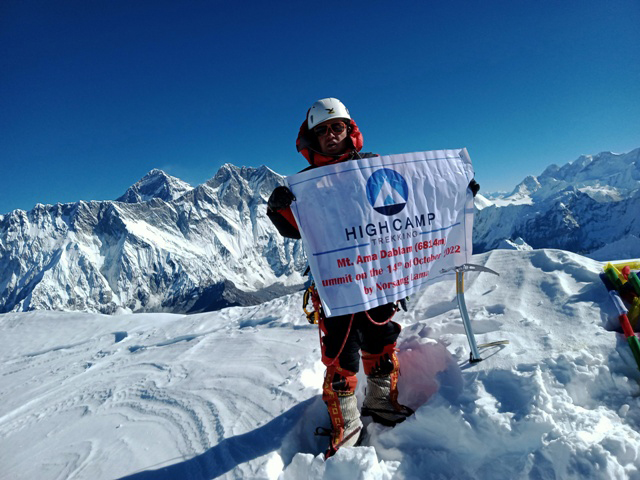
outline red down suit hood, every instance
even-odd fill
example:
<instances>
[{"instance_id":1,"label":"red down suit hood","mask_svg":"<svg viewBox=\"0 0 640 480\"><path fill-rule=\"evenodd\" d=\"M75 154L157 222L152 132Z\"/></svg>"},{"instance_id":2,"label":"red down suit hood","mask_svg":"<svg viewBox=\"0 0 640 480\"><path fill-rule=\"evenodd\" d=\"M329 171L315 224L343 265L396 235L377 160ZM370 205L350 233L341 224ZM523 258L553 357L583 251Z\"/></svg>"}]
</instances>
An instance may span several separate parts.
<instances>
[{"instance_id":1,"label":"red down suit hood","mask_svg":"<svg viewBox=\"0 0 640 480\"><path fill-rule=\"evenodd\" d=\"M350 126L351 130L349 134L353 148L339 156L331 156L320 154L318 144L314 133L308 129L306 118L300 128L296 143L297 150L305 157L311 166L316 167L332 164L339 163L352 157L354 149L357 153L363 148L363 137L356 123L352 118L350 121Z\"/></svg>"}]
</instances>

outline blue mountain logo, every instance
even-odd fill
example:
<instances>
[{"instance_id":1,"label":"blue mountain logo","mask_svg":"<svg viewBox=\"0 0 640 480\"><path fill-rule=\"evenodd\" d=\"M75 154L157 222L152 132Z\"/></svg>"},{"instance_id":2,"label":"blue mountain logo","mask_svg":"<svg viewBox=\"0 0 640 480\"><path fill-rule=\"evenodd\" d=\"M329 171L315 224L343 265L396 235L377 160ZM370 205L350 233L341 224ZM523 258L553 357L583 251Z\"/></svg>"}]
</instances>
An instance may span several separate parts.
<instances>
[{"instance_id":1,"label":"blue mountain logo","mask_svg":"<svg viewBox=\"0 0 640 480\"><path fill-rule=\"evenodd\" d=\"M397 172L388 168L383 168L374 172L369 178L367 182L366 189L368 201L376 211L384 215L390 216L398 213L403 210L407 202L409 190L406 180Z\"/></svg>"}]
</instances>

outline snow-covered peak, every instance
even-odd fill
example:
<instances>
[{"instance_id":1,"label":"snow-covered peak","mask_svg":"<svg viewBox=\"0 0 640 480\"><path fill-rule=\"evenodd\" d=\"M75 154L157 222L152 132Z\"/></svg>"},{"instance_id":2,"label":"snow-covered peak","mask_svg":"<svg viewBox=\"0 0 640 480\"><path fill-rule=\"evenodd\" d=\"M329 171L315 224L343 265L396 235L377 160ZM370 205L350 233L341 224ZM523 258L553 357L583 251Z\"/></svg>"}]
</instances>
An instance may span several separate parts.
<instances>
[{"instance_id":1,"label":"snow-covered peak","mask_svg":"<svg viewBox=\"0 0 640 480\"><path fill-rule=\"evenodd\" d=\"M529 204L533 203L532 196L542 187L536 176L527 176L521 183L517 185L513 191L508 195L494 199L495 204L498 206L515 205Z\"/></svg>"},{"instance_id":2,"label":"snow-covered peak","mask_svg":"<svg viewBox=\"0 0 640 480\"><path fill-rule=\"evenodd\" d=\"M219 168L214 177L207 181L208 185L214 188L225 182L233 180L238 181L244 180L250 183L255 183L261 181L268 180L272 178L279 180L283 179L283 177L267 167L263 165L259 167L253 167L243 166L239 167L229 163L226 163Z\"/></svg>"},{"instance_id":3,"label":"snow-covered peak","mask_svg":"<svg viewBox=\"0 0 640 480\"><path fill-rule=\"evenodd\" d=\"M227 163L222 166L217 172L214 177L207 181L205 185L215 191L218 197L226 206L237 206L237 203L241 197L251 196L261 198L265 203L272 191L278 186L284 184L284 177L274 172L266 166L254 167L240 167Z\"/></svg>"},{"instance_id":4,"label":"snow-covered peak","mask_svg":"<svg viewBox=\"0 0 640 480\"><path fill-rule=\"evenodd\" d=\"M509 196L491 199L495 208L478 208L477 201L473 235L475 252L490 250L496 248L511 248L519 237L533 248L557 248L577 252L597 258L615 257L617 249L626 256L631 252L640 254L640 245L635 241L640 235L640 224L637 220L637 214L640 210L640 148L625 154L603 152L596 155L583 155L573 162L562 166L551 165L538 177L530 176L524 179Z\"/></svg>"},{"instance_id":5,"label":"snow-covered peak","mask_svg":"<svg viewBox=\"0 0 640 480\"><path fill-rule=\"evenodd\" d=\"M481 210L494 204L492 201L481 194L478 193L475 197L474 200L474 205L476 209L477 210Z\"/></svg>"},{"instance_id":6,"label":"snow-covered peak","mask_svg":"<svg viewBox=\"0 0 640 480\"><path fill-rule=\"evenodd\" d=\"M130 187L117 201L128 203L138 203L147 201L156 198L169 202L181 196L185 193L193 189L191 185L158 169L153 169L139 181Z\"/></svg>"},{"instance_id":7,"label":"snow-covered peak","mask_svg":"<svg viewBox=\"0 0 640 480\"><path fill-rule=\"evenodd\" d=\"M528 176L519 184L518 184L510 196L523 196L530 195L538 190L541 186L541 185L536 176Z\"/></svg>"},{"instance_id":8,"label":"snow-covered peak","mask_svg":"<svg viewBox=\"0 0 640 480\"><path fill-rule=\"evenodd\" d=\"M280 237L266 215L266 200L273 189L285 180L265 167L256 168L225 165L211 181L194 188L160 170L153 170L133 186L118 201L84 202L52 206L39 204L29 212L16 211L0 217L0 311L45 309L90 311L106 313L125 311L170 311L179 312L211 310L227 305L250 304L290 291L303 282L298 272L304 268L305 257L299 242Z\"/></svg>"},{"instance_id":9,"label":"snow-covered peak","mask_svg":"<svg viewBox=\"0 0 640 480\"><path fill-rule=\"evenodd\" d=\"M540 179L553 178L560 181L565 181L571 183L586 181L602 180L610 177L621 170L628 170L632 173L635 169L636 174L632 176L635 181L639 180L637 163L640 158L640 147L630 152L622 154L607 151L594 155L582 155L575 160L560 167L556 165L552 165L546 168L544 172L540 175Z\"/></svg>"},{"instance_id":10,"label":"snow-covered peak","mask_svg":"<svg viewBox=\"0 0 640 480\"><path fill-rule=\"evenodd\" d=\"M511 194L503 199L511 203L529 195L534 203L543 201L570 187L574 187L598 201L616 201L632 193L640 188L640 147L630 152L621 154L609 152L602 152L596 155L582 155L574 161L560 167L554 164L546 168L540 176L529 176L518 185Z\"/></svg>"}]
</instances>

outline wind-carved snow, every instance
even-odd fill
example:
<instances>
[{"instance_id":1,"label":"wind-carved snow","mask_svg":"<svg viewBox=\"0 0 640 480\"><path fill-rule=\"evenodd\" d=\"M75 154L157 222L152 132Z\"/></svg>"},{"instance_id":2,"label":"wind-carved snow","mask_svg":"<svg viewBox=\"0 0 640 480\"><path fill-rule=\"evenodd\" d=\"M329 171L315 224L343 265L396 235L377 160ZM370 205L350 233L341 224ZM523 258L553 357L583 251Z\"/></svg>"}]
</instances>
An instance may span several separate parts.
<instances>
[{"instance_id":1,"label":"wind-carved snow","mask_svg":"<svg viewBox=\"0 0 640 480\"><path fill-rule=\"evenodd\" d=\"M507 338L511 344L481 349L482 363L469 364L469 348L457 308L454 281L434 284L410 299L409 312L395 315L403 327L398 343L401 364L400 401L415 408L417 413L393 429L367 422L364 447L344 448L326 462L321 458L327 439L312 435L316 427L330 425L321 396L323 372L316 326L309 325L301 310L301 292L255 306L235 307L199 315L145 314L112 316L56 312L9 313L0 316L0 375L0 461L3 477L14 479L47 478L168 478L361 479L585 479L639 478L640 474L640 374L623 335L603 328L618 316L598 276L603 264L566 251L542 249L533 251L499 250L474 256L473 261L502 273L500 277L474 273L466 275L465 294L478 345ZM358 400L363 401L365 378L359 371Z\"/></svg>"}]
</instances>

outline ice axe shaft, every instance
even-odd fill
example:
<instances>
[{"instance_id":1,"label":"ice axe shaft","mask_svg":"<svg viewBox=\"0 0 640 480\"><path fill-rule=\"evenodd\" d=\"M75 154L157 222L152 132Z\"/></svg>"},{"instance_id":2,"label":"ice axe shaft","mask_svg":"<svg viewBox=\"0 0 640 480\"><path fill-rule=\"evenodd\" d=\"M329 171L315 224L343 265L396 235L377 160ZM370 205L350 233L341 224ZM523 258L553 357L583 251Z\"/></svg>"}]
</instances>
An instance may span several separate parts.
<instances>
[{"instance_id":1,"label":"ice axe shaft","mask_svg":"<svg viewBox=\"0 0 640 480\"><path fill-rule=\"evenodd\" d=\"M456 274L456 296L465 331L467 336L471 351L470 356L470 363L475 363L481 361L482 359L479 354L478 349L468 313L464 296L464 271L474 271L490 273L497 275L500 275L497 272L481 265L469 264L464 264L457 267L441 270L441 273L445 273L449 271L455 270Z\"/></svg>"},{"instance_id":2,"label":"ice axe shaft","mask_svg":"<svg viewBox=\"0 0 640 480\"><path fill-rule=\"evenodd\" d=\"M479 354L473 331L471 325L464 296L464 271L456 271L456 294L458 305L471 351L470 356L470 363L480 362L482 359Z\"/></svg>"}]
</instances>

